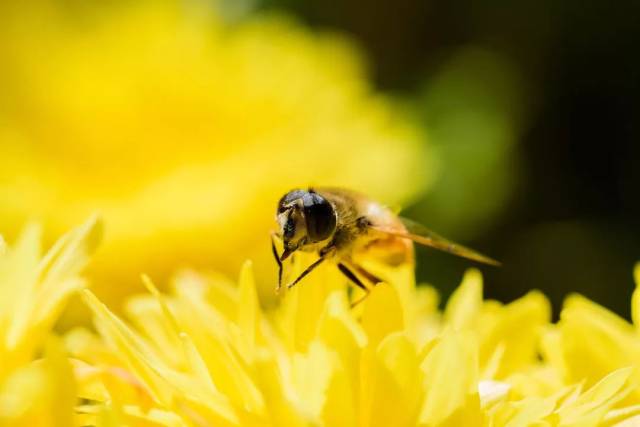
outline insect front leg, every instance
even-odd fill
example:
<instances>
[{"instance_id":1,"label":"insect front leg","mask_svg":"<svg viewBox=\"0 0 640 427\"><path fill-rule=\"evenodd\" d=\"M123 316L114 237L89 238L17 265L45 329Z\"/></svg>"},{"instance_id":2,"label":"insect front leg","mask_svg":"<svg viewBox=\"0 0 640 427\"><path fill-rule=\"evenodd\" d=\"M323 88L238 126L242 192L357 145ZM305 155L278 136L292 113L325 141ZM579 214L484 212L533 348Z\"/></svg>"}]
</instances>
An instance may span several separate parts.
<instances>
[{"instance_id":1,"label":"insect front leg","mask_svg":"<svg viewBox=\"0 0 640 427\"><path fill-rule=\"evenodd\" d=\"M276 290L276 294L280 291L282 283L282 279L283 269L282 261L280 259L280 255L278 254L275 242L276 237L276 233L272 231L271 236L271 242L272 252L278 266L278 284Z\"/></svg>"},{"instance_id":2,"label":"insect front leg","mask_svg":"<svg viewBox=\"0 0 640 427\"><path fill-rule=\"evenodd\" d=\"M306 268L294 281L287 285L287 289L289 289L296 285L296 284L312 271L319 265L331 256L334 252L334 246L328 246L324 248L319 252L320 258Z\"/></svg>"},{"instance_id":3,"label":"insect front leg","mask_svg":"<svg viewBox=\"0 0 640 427\"><path fill-rule=\"evenodd\" d=\"M326 259L326 258L321 257L313 263L306 268L293 282L287 285L287 289L291 289L294 286L302 279L312 271Z\"/></svg>"},{"instance_id":4,"label":"insect front leg","mask_svg":"<svg viewBox=\"0 0 640 427\"><path fill-rule=\"evenodd\" d=\"M287 285L287 289L289 289L296 285L296 284L323 262L335 254L336 247L331 243L319 251L319 259L307 267L294 281Z\"/></svg>"}]
</instances>

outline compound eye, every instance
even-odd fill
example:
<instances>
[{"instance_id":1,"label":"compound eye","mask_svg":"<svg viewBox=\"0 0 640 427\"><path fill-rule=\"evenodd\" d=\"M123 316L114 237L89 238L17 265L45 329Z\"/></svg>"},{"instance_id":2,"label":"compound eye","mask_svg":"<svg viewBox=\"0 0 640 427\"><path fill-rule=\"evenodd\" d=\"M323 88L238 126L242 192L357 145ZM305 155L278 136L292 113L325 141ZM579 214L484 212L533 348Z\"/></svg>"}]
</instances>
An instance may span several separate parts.
<instances>
[{"instance_id":1,"label":"compound eye","mask_svg":"<svg viewBox=\"0 0 640 427\"><path fill-rule=\"evenodd\" d=\"M336 214L332 205L325 199L316 193L307 193L303 198L303 210L306 223L307 234L312 242L318 242L327 239L332 235L336 228Z\"/></svg>"},{"instance_id":2,"label":"compound eye","mask_svg":"<svg viewBox=\"0 0 640 427\"><path fill-rule=\"evenodd\" d=\"M286 206L290 204L296 200L302 198L307 193L302 190L292 190L283 196L280 200L278 204L278 208L277 212L278 214L282 213L286 210Z\"/></svg>"}]
</instances>

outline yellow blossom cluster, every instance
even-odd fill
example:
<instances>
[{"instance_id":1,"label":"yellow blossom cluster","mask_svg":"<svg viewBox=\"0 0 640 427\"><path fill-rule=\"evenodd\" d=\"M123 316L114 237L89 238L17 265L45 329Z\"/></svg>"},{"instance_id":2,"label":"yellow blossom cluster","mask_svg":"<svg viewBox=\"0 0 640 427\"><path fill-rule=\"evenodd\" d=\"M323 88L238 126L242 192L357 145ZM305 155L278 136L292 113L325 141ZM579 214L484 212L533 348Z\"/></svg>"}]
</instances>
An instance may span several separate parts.
<instances>
[{"instance_id":1,"label":"yellow blossom cluster","mask_svg":"<svg viewBox=\"0 0 640 427\"><path fill-rule=\"evenodd\" d=\"M414 285L411 266L391 269L377 265L368 266L386 279L364 303L351 310L346 282L332 266L323 266L286 294L272 307L263 307L258 298L251 263L244 264L237 283L221 276L185 271L176 276L166 294L160 293L148 277L141 278L149 292L127 299L124 319L111 312L85 285L78 275L101 236L100 222L93 219L60 239L44 257L39 256L38 230L30 227L12 248L0 243L0 358L0 424L18 426L429 426L632 426L640 423L640 290L632 294L633 325L581 296L570 296L565 303L558 323L551 323L549 301L536 290L508 304L483 299L481 273L471 269L440 312L437 294L432 287ZM95 332L79 326L58 337L50 330L67 297L78 290L94 316ZM298 258L293 268L299 271L306 260ZM640 285L640 265L635 272Z\"/></svg>"},{"instance_id":2,"label":"yellow blossom cluster","mask_svg":"<svg viewBox=\"0 0 640 427\"><path fill-rule=\"evenodd\" d=\"M247 256L254 259L261 278L272 272L263 236L270 231L276 202L293 185L329 184L359 189L387 203L405 203L430 185L434 170L433 157L420 132L387 97L375 91L368 82L360 52L347 38L336 34L314 33L287 17L255 15L234 24L224 22L213 2L188 0L73 2L54 0L28 0L17 2L0 2L0 216L1 228L13 238L26 217L46 224L45 239L50 241L98 209L109 224L109 233L91 269L97 294L114 304L131 291L140 270L164 279L177 259L196 267L216 268L233 275Z\"/></svg>"}]
</instances>

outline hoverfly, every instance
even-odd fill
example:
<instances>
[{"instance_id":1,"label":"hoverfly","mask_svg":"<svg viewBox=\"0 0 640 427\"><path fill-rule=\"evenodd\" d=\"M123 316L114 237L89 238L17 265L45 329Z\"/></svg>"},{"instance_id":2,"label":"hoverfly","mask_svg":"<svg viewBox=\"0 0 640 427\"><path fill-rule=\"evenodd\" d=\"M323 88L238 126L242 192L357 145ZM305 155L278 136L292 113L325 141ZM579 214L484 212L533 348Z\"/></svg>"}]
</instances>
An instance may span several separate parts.
<instances>
[{"instance_id":1,"label":"hoverfly","mask_svg":"<svg viewBox=\"0 0 640 427\"><path fill-rule=\"evenodd\" d=\"M296 189L285 194L278 203L276 218L279 230L272 234L272 251L279 268L277 292L282 288L283 262L297 251L316 252L319 258L307 267L297 278L285 287L290 288L294 286L324 261L333 260L341 272L355 285L366 293L355 305L367 297L371 286L383 281L368 271L357 262L361 255L373 256L389 265L399 265L406 262L413 262L413 242L479 262L497 266L499 262L440 236L419 224L395 214L389 208L354 191L336 188L316 188L307 190ZM284 252L278 255L275 238L282 240Z\"/></svg>"}]
</instances>

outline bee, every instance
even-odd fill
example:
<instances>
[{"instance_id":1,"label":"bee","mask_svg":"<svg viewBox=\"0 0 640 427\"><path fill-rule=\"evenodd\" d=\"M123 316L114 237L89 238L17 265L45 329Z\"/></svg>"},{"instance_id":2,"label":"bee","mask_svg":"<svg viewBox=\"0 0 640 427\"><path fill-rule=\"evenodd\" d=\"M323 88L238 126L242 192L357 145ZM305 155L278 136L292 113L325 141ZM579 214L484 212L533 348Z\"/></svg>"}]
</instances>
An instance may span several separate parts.
<instances>
[{"instance_id":1,"label":"bee","mask_svg":"<svg viewBox=\"0 0 640 427\"><path fill-rule=\"evenodd\" d=\"M372 257L392 266L414 261L414 242L478 262L498 266L497 261L438 235L420 224L399 216L387 207L355 191L337 188L311 188L307 190L297 189L288 192L279 200L276 215L278 231L272 233L272 251L278 267L278 284L276 293L282 288L283 262L297 251L317 253L318 259L307 267L297 278L285 287L292 288L323 262L333 261L350 282L364 291L365 295L351 306L358 304L369 295L371 287L383 281L364 268L359 262L363 257ZM281 240L284 250L279 255L275 240Z\"/></svg>"}]
</instances>

